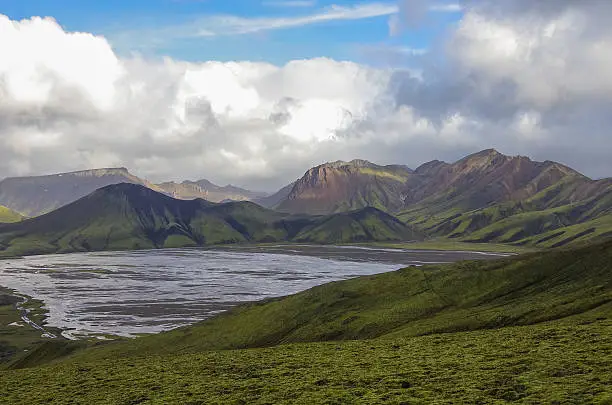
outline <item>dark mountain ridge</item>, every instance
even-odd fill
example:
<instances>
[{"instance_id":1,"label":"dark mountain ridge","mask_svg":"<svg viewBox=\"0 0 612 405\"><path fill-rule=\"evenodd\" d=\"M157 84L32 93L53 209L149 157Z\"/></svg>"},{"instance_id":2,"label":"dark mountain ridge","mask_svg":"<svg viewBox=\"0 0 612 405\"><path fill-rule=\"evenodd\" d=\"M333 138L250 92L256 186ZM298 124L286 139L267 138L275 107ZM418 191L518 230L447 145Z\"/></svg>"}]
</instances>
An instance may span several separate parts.
<instances>
[{"instance_id":1,"label":"dark mountain ridge","mask_svg":"<svg viewBox=\"0 0 612 405\"><path fill-rule=\"evenodd\" d=\"M371 206L397 215L405 222L417 226L430 235L471 240L535 244L540 240L529 237L566 227L597 221L593 228L575 229L578 233L588 231L594 236L606 236L612 227L612 200L609 196L612 191L612 179L593 180L562 164L551 161L538 162L523 156L506 156L493 149L487 149L451 163L435 160L424 164L414 170L398 165L380 166L363 160L341 161L324 164L310 169L291 187L287 186L279 196L287 196L271 206L283 212L321 214L335 213ZM498 229L485 229L506 218L514 227L503 232ZM564 241L545 239L555 245Z\"/></svg>"},{"instance_id":2,"label":"dark mountain ridge","mask_svg":"<svg viewBox=\"0 0 612 405\"><path fill-rule=\"evenodd\" d=\"M8 256L64 252L108 250L147 249L170 247L183 247L252 242L278 242L298 240L302 242L331 243L412 240L420 238L420 234L388 214L371 208L359 212L328 216L294 216L269 210L250 202L232 202L224 204L215 204L202 199L188 200L178 200L140 185L124 183L104 187L81 199L47 214L15 224L0 225L0 255Z\"/></svg>"}]
</instances>

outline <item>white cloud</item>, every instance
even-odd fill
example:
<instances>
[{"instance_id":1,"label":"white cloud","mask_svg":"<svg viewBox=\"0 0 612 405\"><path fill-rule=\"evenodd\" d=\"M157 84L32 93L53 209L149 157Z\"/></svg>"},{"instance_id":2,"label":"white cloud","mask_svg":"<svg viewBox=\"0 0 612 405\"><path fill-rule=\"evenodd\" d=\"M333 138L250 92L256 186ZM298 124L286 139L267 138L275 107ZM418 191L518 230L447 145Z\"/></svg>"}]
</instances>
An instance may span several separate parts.
<instances>
[{"instance_id":1,"label":"white cloud","mask_svg":"<svg viewBox=\"0 0 612 405\"><path fill-rule=\"evenodd\" d=\"M339 62L325 58L293 61L283 66L249 62L222 62L190 63L168 59L160 61L116 57L106 39L85 33L67 33L51 19L34 18L17 22L0 16L0 168L0 175L28 175L114 165L129 166L135 173L157 180L207 177L218 182L268 188L279 186L301 175L306 168L328 160L364 158L383 163L401 163L413 166L434 158L451 160L478 149L496 147L506 152L564 161L595 176L612 174L610 128L612 124L612 28L605 24L604 10L570 8L552 14L541 11L492 15L486 8L463 5L465 14L442 48L423 53L423 75L418 77L403 69L377 69L349 62ZM417 51L399 48L395 50L409 55Z\"/></svg>"},{"instance_id":2,"label":"white cloud","mask_svg":"<svg viewBox=\"0 0 612 405\"><path fill-rule=\"evenodd\" d=\"M332 5L312 14L301 16L273 17L252 17L248 18L229 15L219 15L203 17L192 25L200 27L194 32L194 36L225 35L237 35L297 27L332 21L349 20L357 20L390 15L397 11L397 7L393 4L379 3L364 3L353 6L344 6Z\"/></svg>"},{"instance_id":3,"label":"white cloud","mask_svg":"<svg viewBox=\"0 0 612 405\"><path fill-rule=\"evenodd\" d=\"M191 21L175 26L166 26L112 33L113 44L127 49L132 48L148 48L159 47L170 42L183 39L244 35L270 31L295 28L335 21L351 21L390 16L394 21L399 18L396 14L403 11L397 4L388 2L365 2L347 6L333 5L327 6L307 14L298 15L294 14L273 17L263 16L246 17L227 14L216 14L206 15L195 18ZM429 7L430 11L436 13L456 13L462 9L456 4L436 3ZM139 44L133 44L134 38L138 38ZM282 2L282 4L291 4L291 2Z\"/></svg>"},{"instance_id":4,"label":"white cloud","mask_svg":"<svg viewBox=\"0 0 612 405\"><path fill-rule=\"evenodd\" d=\"M42 105L48 103L54 86L61 86L85 93L89 101L98 107L107 108L112 102L115 92L115 84L123 74L122 67L106 40L87 33L65 33L53 19L34 18L20 22L12 22L5 16L0 15L0 72L11 72L10 76L4 80L5 95L16 102L31 103Z\"/></svg>"},{"instance_id":5,"label":"white cloud","mask_svg":"<svg viewBox=\"0 0 612 405\"><path fill-rule=\"evenodd\" d=\"M317 2L314 0L287 0L283 1L265 1L261 4L265 5L263 6L276 7L303 8L311 7L315 6Z\"/></svg>"},{"instance_id":6,"label":"white cloud","mask_svg":"<svg viewBox=\"0 0 612 405\"><path fill-rule=\"evenodd\" d=\"M430 11L435 12L440 12L457 13L463 11L463 7L459 4L455 3L441 3L439 4L432 4L429 8Z\"/></svg>"}]
</instances>

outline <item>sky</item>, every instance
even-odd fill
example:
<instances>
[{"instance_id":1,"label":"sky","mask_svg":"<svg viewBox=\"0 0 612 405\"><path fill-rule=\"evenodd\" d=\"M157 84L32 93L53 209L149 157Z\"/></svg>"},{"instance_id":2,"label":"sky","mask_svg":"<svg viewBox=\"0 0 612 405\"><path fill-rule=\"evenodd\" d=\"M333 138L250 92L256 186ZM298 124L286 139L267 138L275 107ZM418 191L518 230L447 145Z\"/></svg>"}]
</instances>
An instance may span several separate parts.
<instances>
[{"instance_id":1,"label":"sky","mask_svg":"<svg viewBox=\"0 0 612 405\"><path fill-rule=\"evenodd\" d=\"M137 175L156 181L206 178L214 182L272 191L301 176L310 167L327 161L365 159L381 164L405 164L413 168L432 159L452 161L482 149L495 148L503 153L563 162L594 178L612 176L612 26L612 4L605 0L399 0L382 1L314 0L136 0L130 1L0 0L0 177L40 174L124 165Z\"/></svg>"}]
</instances>

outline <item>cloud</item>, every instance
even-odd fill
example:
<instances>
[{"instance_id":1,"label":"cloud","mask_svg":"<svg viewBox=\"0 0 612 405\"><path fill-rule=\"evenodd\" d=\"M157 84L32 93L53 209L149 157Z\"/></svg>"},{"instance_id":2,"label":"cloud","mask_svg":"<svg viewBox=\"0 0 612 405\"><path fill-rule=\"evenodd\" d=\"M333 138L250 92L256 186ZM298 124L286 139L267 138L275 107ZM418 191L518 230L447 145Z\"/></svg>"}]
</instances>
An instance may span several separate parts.
<instances>
[{"instance_id":1,"label":"cloud","mask_svg":"<svg viewBox=\"0 0 612 405\"><path fill-rule=\"evenodd\" d=\"M293 28L325 22L347 20L358 20L394 14L397 10L396 5L383 3L365 3L352 6L342 6L332 5L312 14L300 16L274 17L242 17L230 15L217 15L204 17L195 22L193 26L199 26L197 30L192 31L194 36L240 35L266 31Z\"/></svg>"},{"instance_id":2,"label":"cloud","mask_svg":"<svg viewBox=\"0 0 612 405\"><path fill-rule=\"evenodd\" d=\"M353 5L345 6L333 4L307 14L268 17L264 16L245 17L236 15L224 14L215 14L200 16L190 21L177 25L124 31L111 34L113 44L118 45L122 48L143 48L143 43L149 48L157 48L173 41L198 38L245 35L278 30L289 29L338 21L351 21L390 16L395 20L397 12L401 12L401 7L394 3L384 2L366 2ZM460 10L455 4L435 3L429 7L429 11L437 13L454 13ZM303 2L269 2L268 4L284 5L288 7L292 4L294 8ZM133 38L138 38L139 43L135 46Z\"/></svg>"},{"instance_id":3,"label":"cloud","mask_svg":"<svg viewBox=\"0 0 612 405\"><path fill-rule=\"evenodd\" d=\"M397 2L397 12L392 15L389 19L389 31L392 36L398 35L408 28L417 27L425 18L430 13L460 13L463 9L462 5L455 3L444 3L432 2L428 0L401 0Z\"/></svg>"},{"instance_id":4,"label":"cloud","mask_svg":"<svg viewBox=\"0 0 612 405\"><path fill-rule=\"evenodd\" d=\"M594 177L612 174L610 127L612 123L612 28L606 23L612 15L606 3L579 6L567 1L561 11L527 5L521 10L508 1L505 14L485 2L462 2L463 16L439 45L418 56L420 75L402 67L378 68L327 59L295 60L283 66L250 62L222 62L189 63L168 58L156 61L117 57L106 39L86 33L65 32L53 19L34 18L17 22L0 16L0 167L0 176L35 174L117 165L130 167L135 173L156 180L209 178L214 181L266 189L276 188L300 176L309 167L329 160L363 158L382 163L419 164L434 158L452 160L479 149L495 147L506 153L563 161ZM387 47L396 54L420 53L413 50Z\"/></svg>"},{"instance_id":5,"label":"cloud","mask_svg":"<svg viewBox=\"0 0 612 405\"><path fill-rule=\"evenodd\" d=\"M311 7L315 6L317 2L314 0L293 0L295 1L287 0L284 1L265 1L261 4L265 5L263 6L276 7L303 8Z\"/></svg>"}]
</instances>

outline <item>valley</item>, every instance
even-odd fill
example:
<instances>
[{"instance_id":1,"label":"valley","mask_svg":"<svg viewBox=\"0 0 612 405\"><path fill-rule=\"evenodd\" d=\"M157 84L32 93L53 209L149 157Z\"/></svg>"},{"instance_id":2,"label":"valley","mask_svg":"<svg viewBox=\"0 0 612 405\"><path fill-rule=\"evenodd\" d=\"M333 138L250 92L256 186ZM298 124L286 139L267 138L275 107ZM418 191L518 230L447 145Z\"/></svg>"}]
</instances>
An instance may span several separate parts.
<instances>
[{"instance_id":1,"label":"valley","mask_svg":"<svg viewBox=\"0 0 612 405\"><path fill-rule=\"evenodd\" d=\"M208 181L154 184L131 175L126 169L108 169L0 182L0 204L6 204L0 220L0 285L7 287L0 296L0 346L2 355L0 396L12 403L203 403L494 403L511 402L606 403L612 396L610 349L612 342L612 182L608 179L592 180L563 165L485 150L451 164L433 160L413 170L404 165L378 165L362 160L331 162L308 170L303 177L269 196L230 186L220 187ZM27 297L28 312L45 331L23 319L22 297ZM10 208L22 204L21 215Z\"/></svg>"},{"instance_id":2,"label":"valley","mask_svg":"<svg viewBox=\"0 0 612 405\"><path fill-rule=\"evenodd\" d=\"M323 246L286 245L280 246L198 249L175 249L128 252L85 253L39 256L0 261L0 285L11 288L26 296L35 297L43 302L49 314L45 323L56 330L61 330L64 337L75 339L109 335L131 337L164 331L202 321L243 302L251 302L295 293L328 282L391 271L405 266L452 262L467 259L491 259L504 255L482 254L467 252L421 252L396 249Z\"/></svg>"},{"instance_id":3,"label":"valley","mask_svg":"<svg viewBox=\"0 0 612 405\"><path fill-rule=\"evenodd\" d=\"M291 296L244 304L204 322L152 336L125 341L91 343L87 349L81 342L50 342L21 357L0 373L3 383L0 395L13 403L74 402L152 403L156 402L271 403L452 403L457 401L475 403L517 402L606 403L611 396L612 298L611 242L576 249L529 254L488 261L471 261L442 265L433 264L327 284Z\"/></svg>"},{"instance_id":4,"label":"valley","mask_svg":"<svg viewBox=\"0 0 612 405\"><path fill-rule=\"evenodd\" d=\"M138 1L0 0L0 398L6 405L612 405L612 1L376 0L271 0L251 1L157 0Z\"/></svg>"}]
</instances>

